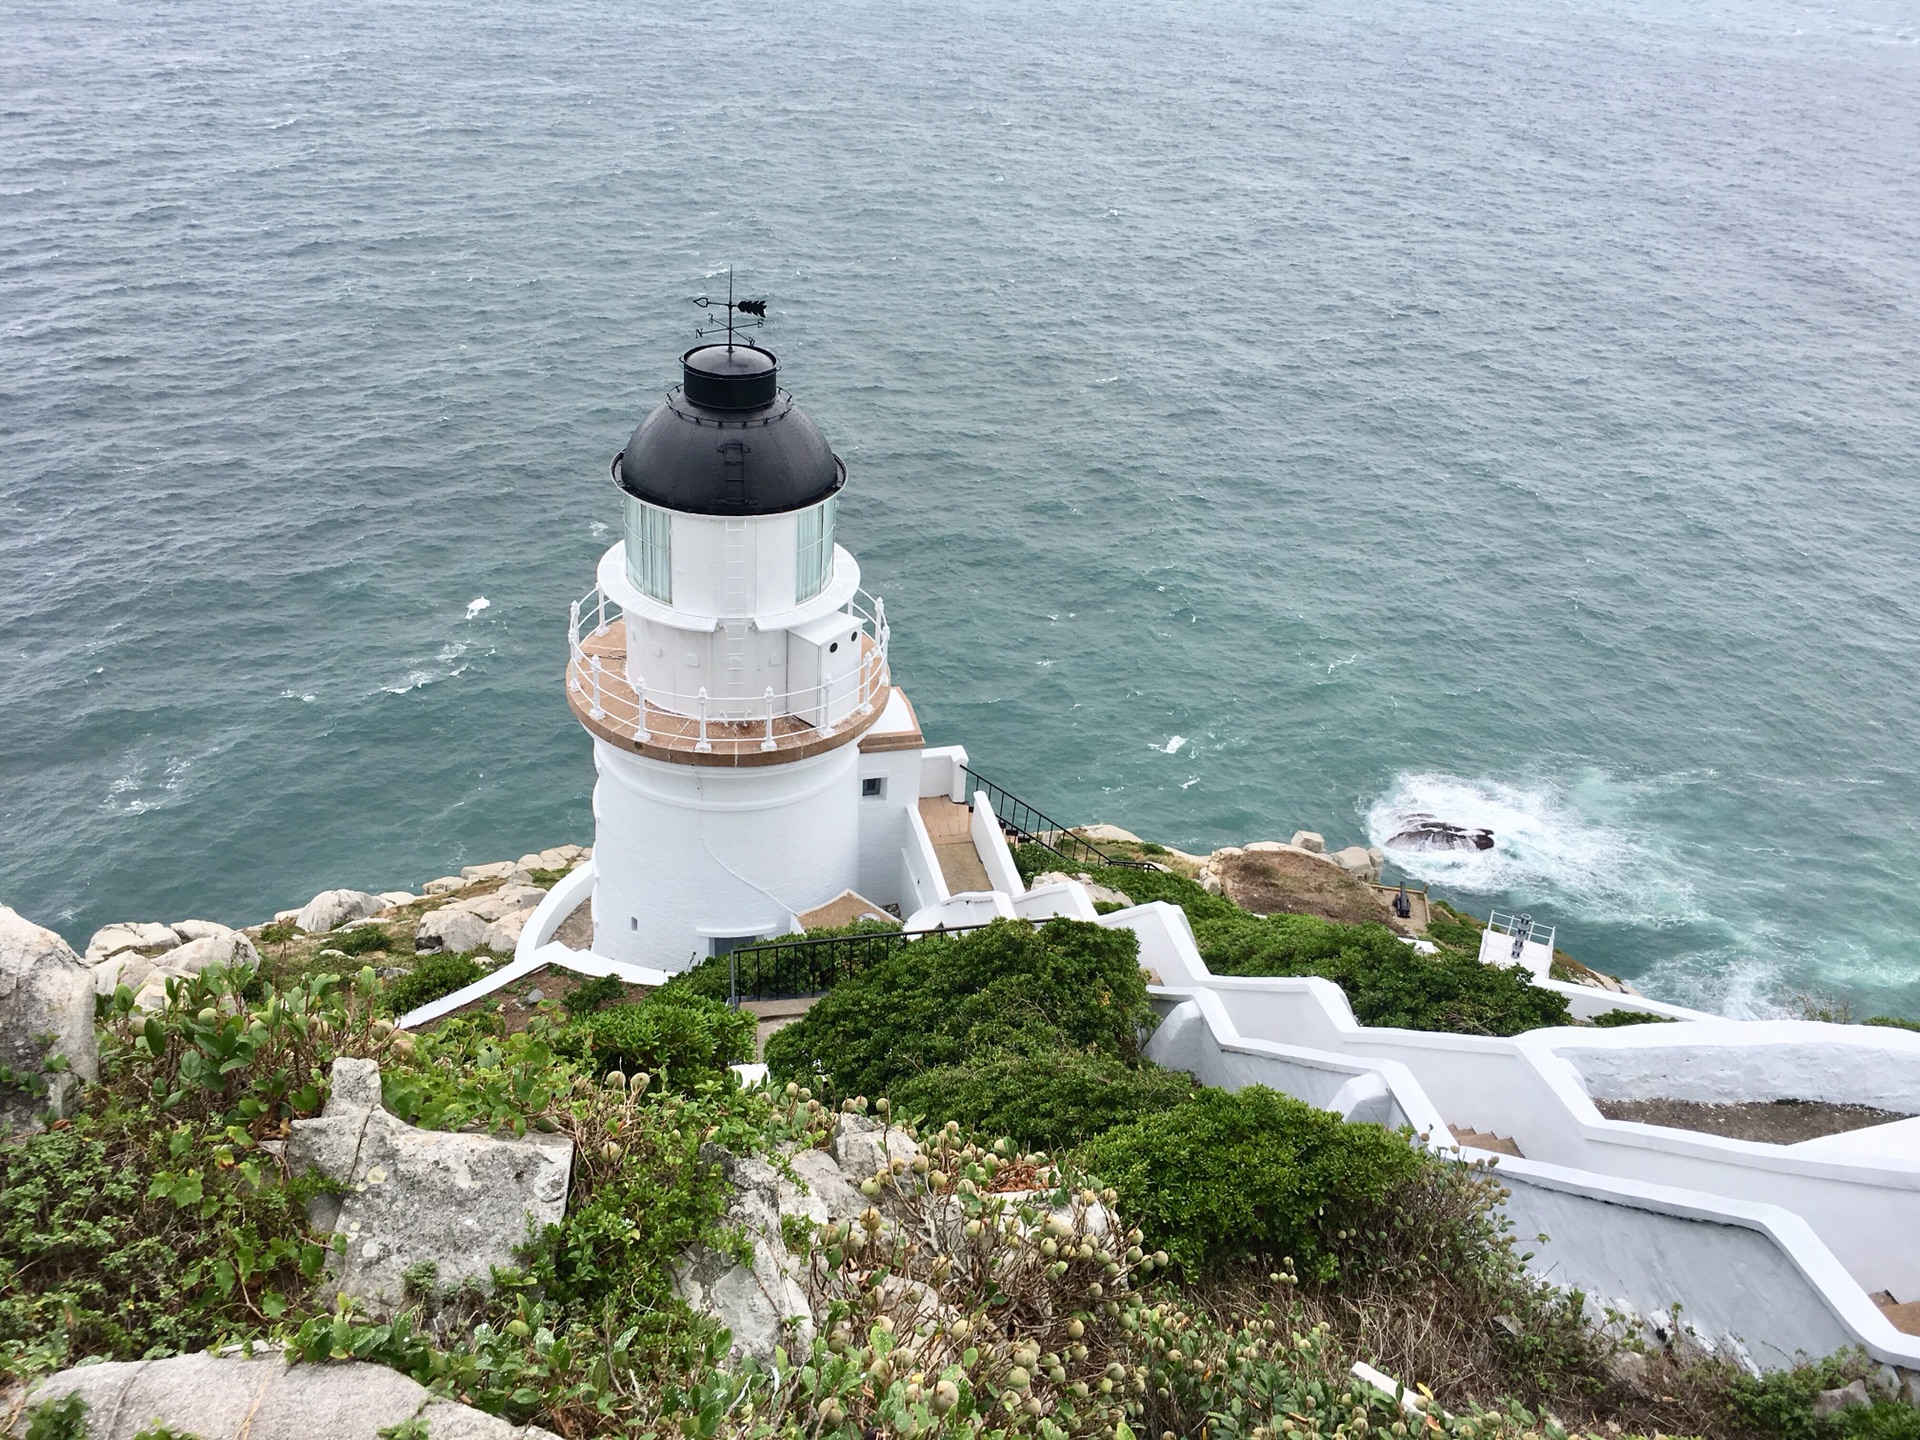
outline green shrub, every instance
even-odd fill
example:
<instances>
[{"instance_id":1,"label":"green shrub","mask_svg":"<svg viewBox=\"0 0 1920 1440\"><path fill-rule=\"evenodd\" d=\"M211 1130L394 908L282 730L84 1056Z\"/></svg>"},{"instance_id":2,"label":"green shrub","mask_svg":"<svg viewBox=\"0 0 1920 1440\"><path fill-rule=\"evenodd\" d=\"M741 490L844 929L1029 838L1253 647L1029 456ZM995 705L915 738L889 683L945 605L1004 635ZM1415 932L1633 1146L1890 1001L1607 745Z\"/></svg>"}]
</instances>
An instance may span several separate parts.
<instances>
[{"instance_id":1,"label":"green shrub","mask_svg":"<svg viewBox=\"0 0 1920 1440\"><path fill-rule=\"evenodd\" d=\"M646 1072L670 1088L684 1090L722 1073L729 1065L753 1058L756 1017L699 995L662 990L636 1003L610 1006L578 1017L561 1033L558 1043L590 1058L596 1071Z\"/></svg>"},{"instance_id":2,"label":"green shrub","mask_svg":"<svg viewBox=\"0 0 1920 1440\"><path fill-rule=\"evenodd\" d=\"M1613 1009L1593 1017L1590 1022L1594 1027L1609 1028L1654 1023L1672 1023L1675 1017L1624 1009Z\"/></svg>"},{"instance_id":3,"label":"green shrub","mask_svg":"<svg viewBox=\"0 0 1920 1440\"><path fill-rule=\"evenodd\" d=\"M1867 1025L1896 1028L1912 1031L1920 1031L1920 1021L1890 1016L1873 1016L1862 1022Z\"/></svg>"},{"instance_id":4,"label":"green shrub","mask_svg":"<svg viewBox=\"0 0 1920 1440\"><path fill-rule=\"evenodd\" d=\"M1876 1367L1862 1352L1852 1351L1756 1377L1736 1375L1725 1394L1725 1405L1741 1428L1780 1440L1920 1440L1920 1411L1901 1403L1876 1400L1866 1406L1850 1407L1822 1420L1814 1414L1814 1402L1820 1393L1869 1376Z\"/></svg>"},{"instance_id":5,"label":"green shrub","mask_svg":"<svg viewBox=\"0 0 1920 1440\"><path fill-rule=\"evenodd\" d=\"M452 993L478 980L485 973L477 963L472 953L443 953L420 956L407 973L386 984L383 1000L394 1015L401 1016Z\"/></svg>"},{"instance_id":6,"label":"green shrub","mask_svg":"<svg viewBox=\"0 0 1920 1440\"><path fill-rule=\"evenodd\" d=\"M1193 1272L1256 1257L1269 1263L1290 1256L1306 1275L1327 1279L1337 1270L1336 1256L1354 1232L1375 1223L1392 1193L1432 1162L1414 1150L1406 1138L1375 1125L1349 1124L1333 1114L1264 1087L1254 1086L1235 1092L1204 1088L1184 1105L1113 1129L1084 1146L1080 1156L1090 1171L1120 1192L1119 1209L1182 1268Z\"/></svg>"},{"instance_id":7,"label":"green shrub","mask_svg":"<svg viewBox=\"0 0 1920 1440\"><path fill-rule=\"evenodd\" d=\"M1570 1023L1570 1013L1561 995L1534 985L1523 969L1482 964L1474 954L1444 949L1422 956L1382 925L1346 925L1296 914L1263 918L1243 914L1230 919L1202 921L1194 926L1203 958L1215 973L1239 975L1318 975L1340 984L1360 1024L1476 1034L1510 1035L1538 1027Z\"/></svg>"},{"instance_id":8,"label":"green shrub","mask_svg":"<svg viewBox=\"0 0 1920 1440\"><path fill-rule=\"evenodd\" d=\"M332 946L350 955L361 955L375 951L384 951L396 948L392 935L386 927L375 925L361 925L346 931L333 939Z\"/></svg>"},{"instance_id":9,"label":"green shrub","mask_svg":"<svg viewBox=\"0 0 1920 1440\"><path fill-rule=\"evenodd\" d=\"M59 1398L42 1402L32 1407L27 1413L26 1440L88 1440L87 1404L83 1396L76 1391Z\"/></svg>"},{"instance_id":10,"label":"green shrub","mask_svg":"<svg viewBox=\"0 0 1920 1440\"><path fill-rule=\"evenodd\" d=\"M923 1115L936 1124L955 1119L972 1132L1009 1137L1025 1148L1070 1148L1119 1124L1174 1108L1194 1095L1195 1083L1185 1074L1150 1065L1130 1065L1108 1056L1059 1051L1039 1055L993 1054L929 1071L894 1085L888 1096L898 1114Z\"/></svg>"},{"instance_id":11,"label":"green shrub","mask_svg":"<svg viewBox=\"0 0 1920 1440\"><path fill-rule=\"evenodd\" d=\"M563 1003L569 1014L576 1017L624 1000L626 988L617 975L609 974L591 980L576 987L564 997Z\"/></svg>"},{"instance_id":12,"label":"green shrub","mask_svg":"<svg viewBox=\"0 0 1920 1440\"><path fill-rule=\"evenodd\" d=\"M1009 920L954 937L930 936L904 944L873 968L841 982L798 1021L770 1037L765 1057L776 1080L795 1079L842 1096L888 1094L900 1082L941 1067L965 1065L988 1052L1038 1055L1059 1051L1089 1051L1124 1062L1136 1057L1139 1032L1153 1024L1132 932L1058 918L1036 928Z\"/></svg>"},{"instance_id":13,"label":"green shrub","mask_svg":"<svg viewBox=\"0 0 1920 1440\"><path fill-rule=\"evenodd\" d=\"M1430 916L1426 932L1433 941L1449 948L1478 953L1484 928L1480 922L1439 901L1431 901Z\"/></svg>"}]
</instances>

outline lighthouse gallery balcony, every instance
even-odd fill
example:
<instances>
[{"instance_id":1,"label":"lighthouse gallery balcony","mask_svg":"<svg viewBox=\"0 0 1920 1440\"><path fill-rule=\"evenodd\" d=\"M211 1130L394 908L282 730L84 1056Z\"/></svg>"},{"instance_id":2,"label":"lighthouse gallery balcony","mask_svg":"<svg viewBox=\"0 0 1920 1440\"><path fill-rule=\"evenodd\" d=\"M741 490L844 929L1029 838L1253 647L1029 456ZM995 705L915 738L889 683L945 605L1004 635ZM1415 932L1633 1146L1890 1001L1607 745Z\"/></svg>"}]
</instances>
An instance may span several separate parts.
<instances>
[{"instance_id":1,"label":"lighthouse gallery balcony","mask_svg":"<svg viewBox=\"0 0 1920 1440\"><path fill-rule=\"evenodd\" d=\"M734 766L777 764L825 751L858 738L880 718L891 687L887 656L889 638L884 603L862 591L841 611L858 646L857 662L843 674L783 693L765 687L760 694L681 693L651 683L630 671L627 620L619 604L597 586L571 607L566 697L577 718L595 735L627 751L684 764Z\"/></svg>"}]
</instances>

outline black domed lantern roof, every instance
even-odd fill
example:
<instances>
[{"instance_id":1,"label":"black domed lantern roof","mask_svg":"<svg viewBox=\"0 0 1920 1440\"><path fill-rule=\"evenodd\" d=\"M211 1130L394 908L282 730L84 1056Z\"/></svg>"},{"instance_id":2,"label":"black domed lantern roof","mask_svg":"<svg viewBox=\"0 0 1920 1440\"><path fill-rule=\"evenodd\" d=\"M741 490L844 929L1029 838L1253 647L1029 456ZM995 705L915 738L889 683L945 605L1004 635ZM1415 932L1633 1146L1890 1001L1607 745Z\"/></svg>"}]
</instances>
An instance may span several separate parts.
<instances>
[{"instance_id":1,"label":"black domed lantern roof","mask_svg":"<svg viewBox=\"0 0 1920 1440\"><path fill-rule=\"evenodd\" d=\"M778 357L761 347L736 343L700 345L682 355L683 383L643 420L612 467L616 479L627 494L666 509L695 514L741 516L777 514L809 507L835 494L844 484L845 470L816 426L777 385Z\"/></svg>"}]
</instances>

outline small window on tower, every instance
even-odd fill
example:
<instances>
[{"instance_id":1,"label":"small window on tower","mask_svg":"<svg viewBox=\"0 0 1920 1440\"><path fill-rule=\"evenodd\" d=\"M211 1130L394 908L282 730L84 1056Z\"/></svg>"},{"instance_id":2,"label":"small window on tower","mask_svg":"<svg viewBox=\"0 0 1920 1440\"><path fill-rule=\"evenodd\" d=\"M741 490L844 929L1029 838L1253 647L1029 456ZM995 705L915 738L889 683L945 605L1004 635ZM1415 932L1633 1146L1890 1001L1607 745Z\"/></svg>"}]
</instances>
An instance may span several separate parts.
<instances>
[{"instance_id":1,"label":"small window on tower","mask_svg":"<svg viewBox=\"0 0 1920 1440\"><path fill-rule=\"evenodd\" d=\"M862 798L884 798L886 786L885 777L867 777L862 779Z\"/></svg>"},{"instance_id":2,"label":"small window on tower","mask_svg":"<svg viewBox=\"0 0 1920 1440\"><path fill-rule=\"evenodd\" d=\"M801 513L797 519L796 603L810 599L824 588L831 577L834 545L834 528L837 499L831 498Z\"/></svg>"},{"instance_id":3,"label":"small window on tower","mask_svg":"<svg viewBox=\"0 0 1920 1440\"><path fill-rule=\"evenodd\" d=\"M669 605L672 601L671 516L668 512L628 496L626 500L625 530L628 579L646 596Z\"/></svg>"}]
</instances>

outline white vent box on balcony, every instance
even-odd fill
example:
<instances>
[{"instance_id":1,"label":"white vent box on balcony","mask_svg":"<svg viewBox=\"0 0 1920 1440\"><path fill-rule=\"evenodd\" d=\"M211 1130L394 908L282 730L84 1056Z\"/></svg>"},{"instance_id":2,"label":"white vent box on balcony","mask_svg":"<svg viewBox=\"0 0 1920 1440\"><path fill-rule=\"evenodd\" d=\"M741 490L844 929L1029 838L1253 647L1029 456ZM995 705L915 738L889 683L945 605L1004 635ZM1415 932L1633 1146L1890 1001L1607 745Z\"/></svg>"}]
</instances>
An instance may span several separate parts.
<instances>
[{"instance_id":1,"label":"white vent box on balcony","mask_svg":"<svg viewBox=\"0 0 1920 1440\"><path fill-rule=\"evenodd\" d=\"M860 702L861 670L864 636L858 619L843 612L835 612L791 628L788 633L788 677L792 689L791 712L823 730L837 724L851 714Z\"/></svg>"}]
</instances>

